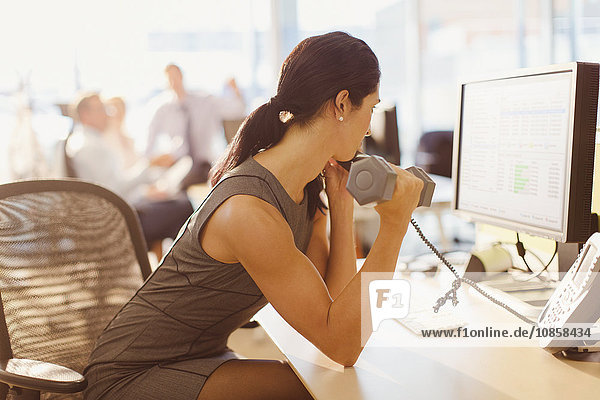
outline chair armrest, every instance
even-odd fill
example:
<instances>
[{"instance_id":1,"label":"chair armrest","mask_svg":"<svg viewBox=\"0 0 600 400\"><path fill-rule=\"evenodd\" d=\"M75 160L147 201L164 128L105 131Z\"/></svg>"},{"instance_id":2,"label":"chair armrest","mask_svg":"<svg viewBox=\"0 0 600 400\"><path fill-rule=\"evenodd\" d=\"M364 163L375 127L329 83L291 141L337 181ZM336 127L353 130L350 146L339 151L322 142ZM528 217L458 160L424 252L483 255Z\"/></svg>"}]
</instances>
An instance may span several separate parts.
<instances>
[{"instance_id":1,"label":"chair armrest","mask_svg":"<svg viewBox=\"0 0 600 400\"><path fill-rule=\"evenodd\" d=\"M18 387L35 390L43 392L60 393L73 393L83 391L87 386L87 382L86 378L77 372L65 367L50 363L26 359L10 359L0 361L0 382L8 385Z\"/></svg>"}]
</instances>

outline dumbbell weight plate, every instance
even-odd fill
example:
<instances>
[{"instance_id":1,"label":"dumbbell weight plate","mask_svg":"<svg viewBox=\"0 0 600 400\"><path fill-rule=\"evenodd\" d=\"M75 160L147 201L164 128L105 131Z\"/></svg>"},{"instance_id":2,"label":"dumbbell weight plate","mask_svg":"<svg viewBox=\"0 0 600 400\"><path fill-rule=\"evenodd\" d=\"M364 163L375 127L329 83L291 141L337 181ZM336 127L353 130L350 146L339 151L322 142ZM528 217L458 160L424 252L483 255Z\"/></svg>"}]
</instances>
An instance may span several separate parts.
<instances>
[{"instance_id":1,"label":"dumbbell weight plate","mask_svg":"<svg viewBox=\"0 0 600 400\"><path fill-rule=\"evenodd\" d=\"M382 157L376 156L362 156L358 161L354 161L351 166L349 172L348 181L346 188L350 192L360 205L376 202L386 201L392 198L397 175L393 169ZM420 198L418 206L430 206L432 197L435 187L435 183L420 167L411 167L406 170L425 182Z\"/></svg>"},{"instance_id":2,"label":"dumbbell weight plate","mask_svg":"<svg viewBox=\"0 0 600 400\"><path fill-rule=\"evenodd\" d=\"M382 158L378 156L368 156L352 163L350 169L346 189L350 192L360 205L388 200L392 198L394 188L397 175L391 166Z\"/></svg>"}]
</instances>

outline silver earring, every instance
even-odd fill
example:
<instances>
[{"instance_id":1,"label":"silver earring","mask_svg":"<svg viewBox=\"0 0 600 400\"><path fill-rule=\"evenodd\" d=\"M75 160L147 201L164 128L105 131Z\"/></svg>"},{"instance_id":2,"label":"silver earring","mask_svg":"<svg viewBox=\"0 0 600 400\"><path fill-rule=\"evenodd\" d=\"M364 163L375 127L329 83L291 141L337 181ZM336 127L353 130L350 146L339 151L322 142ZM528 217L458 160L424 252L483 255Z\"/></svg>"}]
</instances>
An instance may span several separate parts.
<instances>
[{"instance_id":1,"label":"silver earring","mask_svg":"<svg viewBox=\"0 0 600 400\"><path fill-rule=\"evenodd\" d=\"M343 116L341 116L337 119L341 122L343 121Z\"/></svg>"}]
</instances>

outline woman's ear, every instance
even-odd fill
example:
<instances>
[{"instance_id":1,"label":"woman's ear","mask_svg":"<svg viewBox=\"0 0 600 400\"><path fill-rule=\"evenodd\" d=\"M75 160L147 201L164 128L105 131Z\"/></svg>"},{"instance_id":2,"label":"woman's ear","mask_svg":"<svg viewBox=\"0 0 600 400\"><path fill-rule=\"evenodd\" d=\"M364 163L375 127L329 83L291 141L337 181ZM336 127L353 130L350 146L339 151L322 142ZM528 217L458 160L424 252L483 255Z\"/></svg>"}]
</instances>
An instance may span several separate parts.
<instances>
[{"instance_id":1,"label":"woman's ear","mask_svg":"<svg viewBox=\"0 0 600 400\"><path fill-rule=\"evenodd\" d=\"M349 94L348 90L344 89L337 94L334 101L335 109L335 116L337 120L340 117L344 117L346 113L350 112L350 103Z\"/></svg>"}]
</instances>

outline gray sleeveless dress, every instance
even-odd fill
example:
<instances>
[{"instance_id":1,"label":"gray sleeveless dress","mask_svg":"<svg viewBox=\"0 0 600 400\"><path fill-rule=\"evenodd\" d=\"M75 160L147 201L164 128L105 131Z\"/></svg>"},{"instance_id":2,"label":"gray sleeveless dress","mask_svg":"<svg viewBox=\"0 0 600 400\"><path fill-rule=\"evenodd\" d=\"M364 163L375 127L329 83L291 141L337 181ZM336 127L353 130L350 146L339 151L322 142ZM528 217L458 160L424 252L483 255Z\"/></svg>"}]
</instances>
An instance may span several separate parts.
<instances>
[{"instance_id":1,"label":"gray sleeveless dress","mask_svg":"<svg viewBox=\"0 0 600 400\"><path fill-rule=\"evenodd\" d=\"M199 235L205 223L216 209L229 197L241 194L255 196L273 205L283 216L292 230L297 248L305 253L312 230L312 223L308 214L306 193L300 205L291 199L275 176L253 159L249 158L225 176L185 224L171 249L159 267L115 317L100 336L85 372L89 385L85 393L85 399L136 400L171 399L196 400L208 376L223 363L237 356L226 346L229 334L247 322L268 301L240 263L227 264L216 261L205 253L199 243Z\"/></svg>"}]
</instances>

